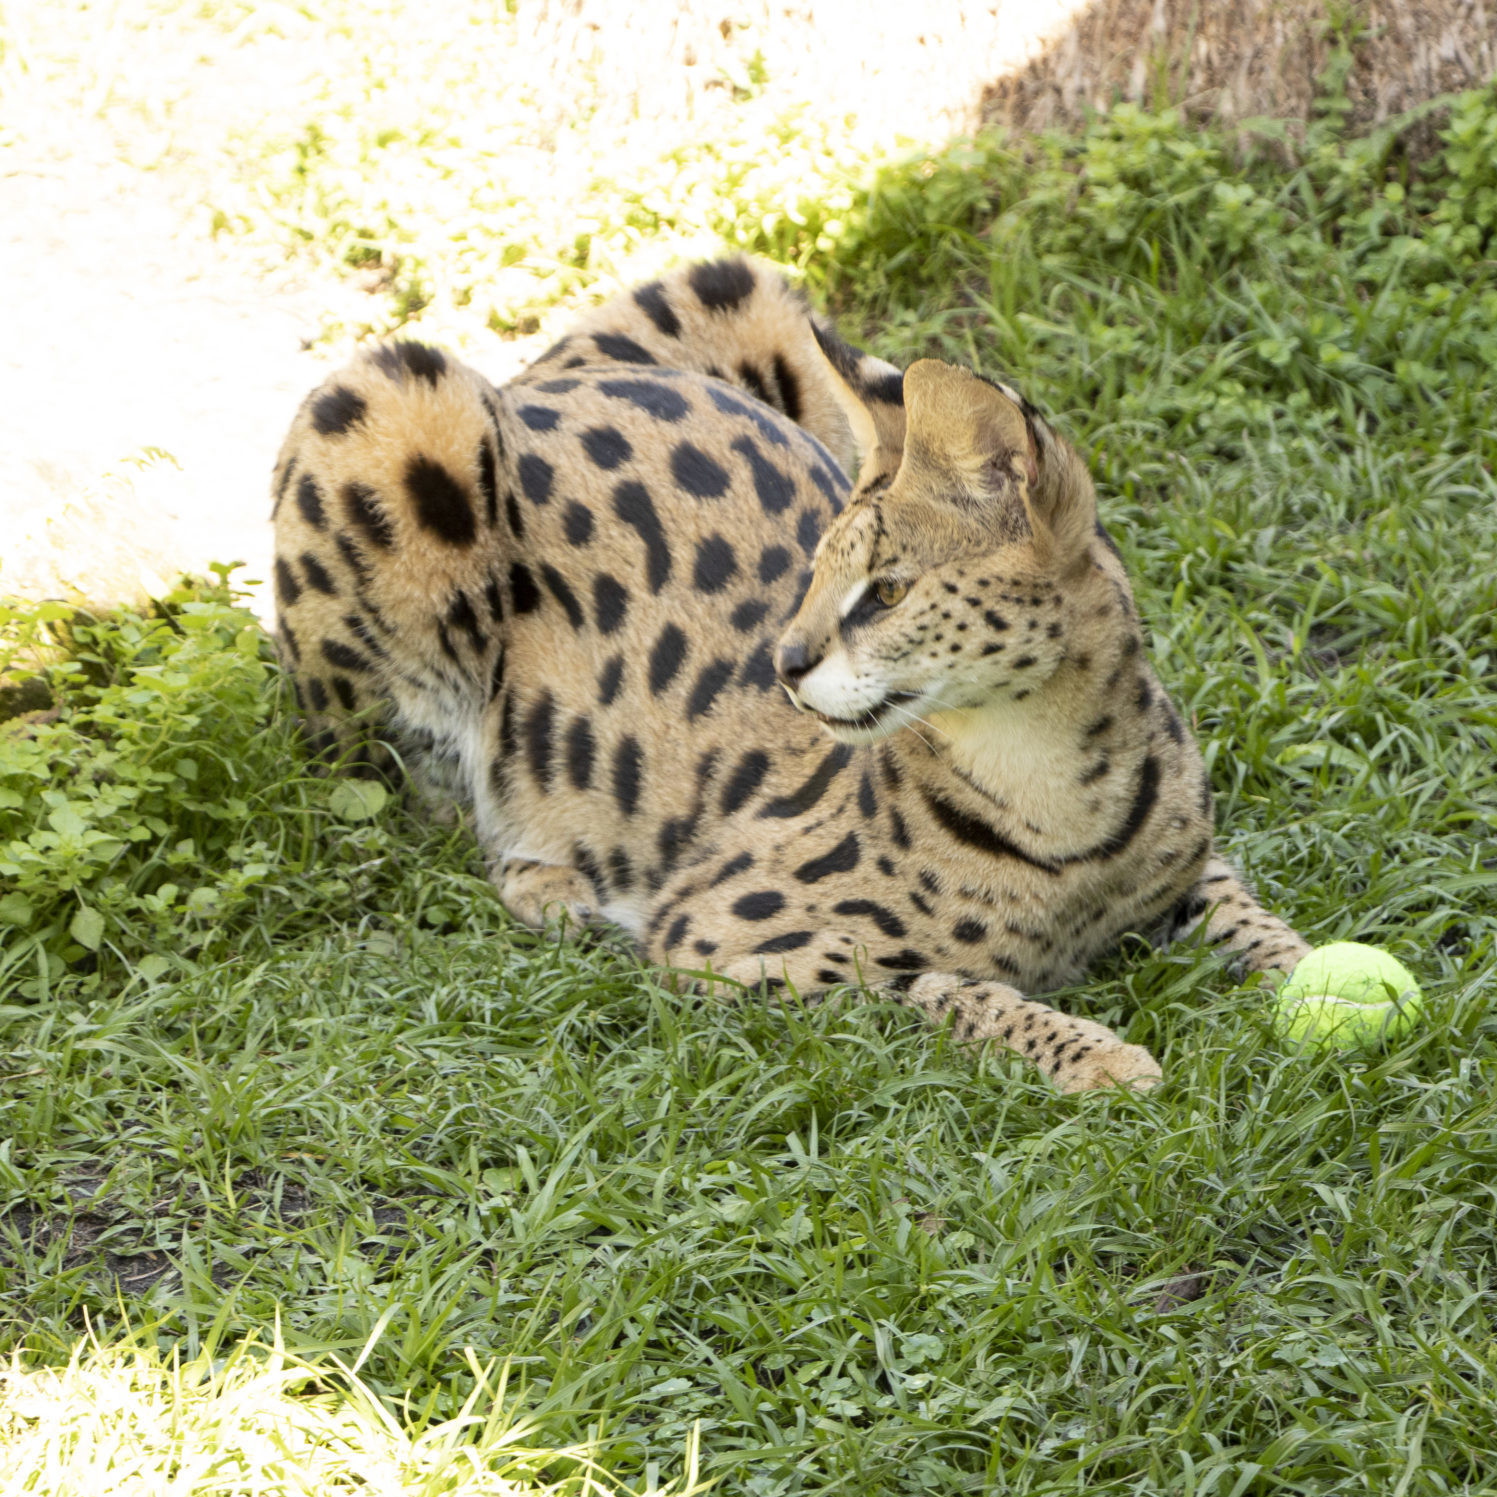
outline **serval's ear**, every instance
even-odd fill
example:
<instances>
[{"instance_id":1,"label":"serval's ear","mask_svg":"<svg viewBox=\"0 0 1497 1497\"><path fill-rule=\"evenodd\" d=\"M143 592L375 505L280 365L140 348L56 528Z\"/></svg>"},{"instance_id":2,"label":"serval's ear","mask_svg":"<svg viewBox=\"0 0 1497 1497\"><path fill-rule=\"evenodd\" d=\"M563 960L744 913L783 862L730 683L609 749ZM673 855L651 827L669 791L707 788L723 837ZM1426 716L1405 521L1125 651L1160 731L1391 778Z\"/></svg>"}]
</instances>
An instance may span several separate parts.
<instances>
[{"instance_id":1,"label":"serval's ear","mask_svg":"<svg viewBox=\"0 0 1497 1497\"><path fill-rule=\"evenodd\" d=\"M883 473L892 476L898 468L903 453L906 423L902 389L903 377L897 368L843 341L829 326L814 318L810 322L817 343L826 360L827 370L836 398L852 430L859 457L859 485Z\"/></svg>"},{"instance_id":2,"label":"serval's ear","mask_svg":"<svg viewBox=\"0 0 1497 1497\"><path fill-rule=\"evenodd\" d=\"M1078 455L1049 426L1018 392L937 360L921 360L906 372L904 383L908 422L904 468L928 495L979 513L991 510L996 524L1000 511L1022 504L1037 548L1063 574L1087 564L1096 523L1095 498L1090 476Z\"/></svg>"}]
</instances>

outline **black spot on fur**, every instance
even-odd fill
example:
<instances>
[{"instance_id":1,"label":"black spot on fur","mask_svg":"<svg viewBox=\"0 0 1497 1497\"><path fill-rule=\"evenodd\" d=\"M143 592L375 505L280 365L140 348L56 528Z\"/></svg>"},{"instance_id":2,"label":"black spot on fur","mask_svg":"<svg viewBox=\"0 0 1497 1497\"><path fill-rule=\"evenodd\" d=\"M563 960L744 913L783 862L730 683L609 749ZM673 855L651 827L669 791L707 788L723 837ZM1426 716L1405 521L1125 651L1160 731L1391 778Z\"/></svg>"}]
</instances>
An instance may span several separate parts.
<instances>
[{"instance_id":1,"label":"black spot on fur","mask_svg":"<svg viewBox=\"0 0 1497 1497\"><path fill-rule=\"evenodd\" d=\"M858 792L858 805L861 815L866 818L872 818L877 812L877 803L871 776L869 772L865 767L861 777Z\"/></svg>"},{"instance_id":2,"label":"black spot on fur","mask_svg":"<svg viewBox=\"0 0 1497 1497\"><path fill-rule=\"evenodd\" d=\"M521 421L532 430L546 432L553 430L560 421L560 413L552 408L533 405L526 405L518 408L516 413Z\"/></svg>"},{"instance_id":3,"label":"black spot on fur","mask_svg":"<svg viewBox=\"0 0 1497 1497\"><path fill-rule=\"evenodd\" d=\"M640 796L643 755L639 743L631 736L624 736L614 750L612 770L612 789L615 800L624 815L632 816L637 808Z\"/></svg>"},{"instance_id":4,"label":"black spot on fur","mask_svg":"<svg viewBox=\"0 0 1497 1497\"><path fill-rule=\"evenodd\" d=\"M678 337L682 326L659 281L654 281L634 289L633 298L636 303L647 315L658 331L669 337Z\"/></svg>"},{"instance_id":5,"label":"black spot on fur","mask_svg":"<svg viewBox=\"0 0 1497 1497\"><path fill-rule=\"evenodd\" d=\"M521 487L527 499L539 506L549 502L554 476L554 468L548 461L533 453L525 453L519 458L518 469Z\"/></svg>"},{"instance_id":6,"label":"black spot on fur","mask_svg":"<svg viewBox=\"0 0 1497 1497\"><path fill-rule=\"evenodd\" d=\"M624 663L622 655L613 655L605 664L599 676L599 700L601 705L608 706L615 700L622 682Z\"/></svg>"},{"instance_id":7,"label":"black spot on fur","mask_svg":"<svg viewBox=\"0 0 1497 1497\"><path fill-rule=\"evenodd\" d=\"M351 713L357 710L357 696L352 683L342 676L336 676L331 679L334 692L344 710Z\"/></svg>"},{"instance_id":8,"label":"black spot on fur","mask_svg":"<svg viewBox=\"0 0 1497 1497\"><path fill-rule=\"evenodd\" d=\"M606 470L615 469L633 456L632 446L620 431L610 425L590 429L582 434L581 443L588 458L597 466Z\"/></svg>"},{"instance_id":9,"label":"black spot on fur","mask_svg":"<svg viewBox=\"0 0 1497 1497\"><path fill-rule=\"evenodd\" d=\"M928 968L930 963L923 953L906 948L889 956L875 958L875 965L888 971L905 972L920 972Z\"/></svg>"},{"instance_id":10,"label":"black spot on fur","mask_svg":"<svg viewBox=\"0 0 1497 1497\"><path fill-rule=\"evenodd\" d=\"M599 573L594 577L593 592L595 616L598 630L605 635L613 634L621 625L626 615L628 603L628 591L611 574Z\"/></svg>"},{"instance_id":11,"label":"black spot on fur","mask_svg":"<svg viewBox=\"0 0 1497 1497\"><path fill-rule=\"evenodd\" d=\"M271 516L272 522L276 519L290 482L296 471L297 465L295 458L291 458L282 471L275 487Z\"/></svg>"},{"instance_id":12,"label":"black spot on fur","mask_svg":"<svg viewBox=\"0 0 1497 1497\"><path fill-rule=\"evenodd\" d=\"M766 547L759 558L758 574L762 583L770 584L777 580L789 569L791 562L790 552L785 548L777 545Z\"/></svg>"},{"instance_id":13,"label":"black spot on fur","mask_svg":"<svg viewBox=\"0 0 1497 1497\"><path fill-rule=\"evenodd\" d=\"M302 589L291 568L284 559L278 557L274 564L274 575L275 591L279 607L284 610L294 605L300 597Z\"/></svg>"},{"instance_id":14,"label":"black spot on fur","mask_svg":"<svg viewBox=\"0 0 1497 1497\"><path fill-rule=\"evenodd\" d=\"M714 405L722 412L741 417L752 422L763 436L773 445L783 448L789 447L789 437L773 417L764 410L723 389L709 387L708 394Z\"/></svg>"},{"instance_id":15,"label":"black spot on fur","mask_svg":"<svg viewBox=\"0 0 1497 1497\"><path fill-rule=\"evenodd\" d=\"M672 623L665 626L657 638L650 652L648 676L649 688L652 695L659 696L669 685L679 671L685 660L688 648L686 636L678 626Z\"/></svg>"},{"instance_id":16,"label":"black spot on fur","mask_svg":"<svg viewBox=\"0 0 1497 1497\"><path fill-rule=\"evenodd\" d=\"M580 381L574 378L567 378L563 377L539 383L534 387L541 392L551 394L565 394L577 388Z\"/></svg>"},{"instance_id":17,"label":"black spot on fur","mask_svg":"<svg viewBox=\"0 0 1497 1497\"><path fill-rule=\"evenodd\" d=\"M708 888L714 888L745 871L754 864L754 856L750 853L745 851L737 854L720 868L707 885Z\"/></svg>"},{"instance_id":18,"label":"black spot on fur","mask_svg":"<svg viewBox=\"0 0 1497 1497\"><path fill-rule=\"evenodd\" d=\"M679 944L686 934L690 925L690 916L686 914L681 914L670 925L663 939L663 947L668 950Z\"/></svg>"},{"instance_id":19,"label":"black spot on fur","mask_svg":"<svg viewBox=\"0 0 1497 1497\"><path fill-rule=\"evenodd\" d=\"M736 556L730 543L718 533L698 541L692 582L697 591L712 594L723 591L738 573Z\"/></svg>"},{"instance_id":20,"label":"black spot on fur","mask_svg":"<svg viewBox=\"0 0 1497 1497\"><path fill-rule=\"evenodd\" d=\"M1110 759L1105 754L1078 777L1078 783L1084 786L1090 786L1108 774L1111 767Z\"/></svg>"},{"instance_id":21,"label":"black spot on fur","mask_svg":"<svg viewBox=\"0 0 1497 1497\"><path fill-rule=\"evenodd\" d=\"M730 623L735 630L741 633L752 633L762 622L768 611L768 604L761 599L747 599L735 607L730 617Z\"/></svg>"},{"instance_id":22,"label":"black spot on fur","mask_svg":"<svg viewBox=\"0 0 1497 1497\"><path fill-rule=\"evenodd\" d=\"M776 403L765 379L760 370L750 362L744 361L738 367L738 375L748 389L753 393L755 397L766 405L773 407Z\"/></svg>"},{"instance_id":23,"label":"black spot on fur","mask_svg":"<svg viewBox=\"0 0 1497 1497\"><path fill-rule=\"evenodd\" d=\"M542 563L540 568L543 580L549 590L563 608L573 629L579 631L585 627L586 620L582 607L567 581L558 570L549 563Z\"/></svg>"},{"instance_id":24,"label":"black spot on fur","mask_svg":"<svg viewBox=\"0 0 1497 1497\"><path fill-rule=\"evenodd\" d=\"M1194 891L1178 901L1171 911L1169 917L1169 928L1172 936L1178 936L1182 930L1193 926L1211 905L1211 901L1198 892Z\"/></svg>"},{"instance_id":25,"label":"black spot on fur","mask_svg":"<svg viewBox=\"0 0 1497 1497\"><path fill-rule=\"evenodd\" d=\"M751 295L755 287L755 277L747 263L738 257L697 264L688 273L689 286L706 308L713 311L730 311Z\"/></svg>"},{"instance_id":26,"label":"black spot on fur","mask_svg":"<svg viewBox=\"0 0 1497 1497\"><path fill-rule=\"evenodd\" d=\"M653 366L657 361L650 353L635 341L622 334L598 333L593 335L593 340L598 349L605 357L621 362Z\"/></svg>"},{"instance_id":27,"label":"black spot on fur","mask_svg":"<svg viewBox=\"0 0 1497 1497\"><path fill-rule=\"evenodd\" d=\"M498 502L495 463L493 452L486 440L480 443L478 455L479 481L479 489L484 501L486 525L491 529L497 524Z\"/></svg>"},{"instance_id":28,"label":"black spot on fur","mask_svg":"<svg viewBox=\"0 0 1497 1497\"><path fill-rule=\"evenodd\" d=\"M551 692L542 692L532 709L525 728L527 758L531 775L541 790L546 793L551 788L553 740L555 705Z\"/></svg>"},{"instance_id":29,"label":"black spot on fur","mask_svg":"<svg viewBox=\"0 0 1497 1497\"><path fill-rule=\"evenodd\" d=\"M735 669L735 661L718 657L701 670L693 686L687 705L687 720L694 720L709 711L718 695L730 681Z\"/></svg>"},{"instance_id":30,"label":"black spot on fur","mask_svg":"<svg viewBox=\"0 0 1497 1497\"><path fill-rule=\"evenodd\" d=\"M501 710L499 732L499 752L501 760L507 761L513 758L516 750L516 739L514 723L514 694L507 694L504 699ZM499 776L491 771L491 777L498 793L503 794L503 788Z\"/></svg>"},{"instance_id":31,"label":"black spot on fur","mask_svg":"<svg viewBox=\"0 0 1497 1497\"><path fill-rule=\"evenodd\" d=\"M848 899L833 905L833 913L845 917L860 917L870 919L882 934L894 939L901 938L906 934L906 926L901 918L885 907L867 899Z\"/></svg>"},{"instance_id":32,"label":"black spot on fur","mask_svg":"<svg viewBox=\"0 0 1497 1497\"><path fill-rule=\"evenodd\" d=\"M321 642L321 652L328 663L339 669L359 673L368 673L372 668L371 663L366 657L340 641L324 638Z\"/></svg>"},{"instance_id":33,"label":"black spot on fur","mask_svg":"<svg viewBox=\"0 0 1497 1497\"><path fill-rule=\"evenodd\" d=\"M953 927L951 933L954 939L965 944L973 944L984 939L987 934L987 927L980 921L970 918L963 918Z\"/></svg>"},{"instance_id":34,"label":"black spot on fur","mask_svg":"<svg viewBox=\"0 0 1497 1497\"><path fill-rule=\"evenodd\" d=\"M307 681L308 692L314 709L319 712L325 712L329 704L329 698L326 686L320 679L313 677Z\"/></svg>"},{"instance_id":35,"label":"black spot on fur","mask_svg":"<svg viewBox=\"0 0 1497 1497\"><path fill-rule=\"evenodd\" d=\"M781 513L793 502L795 491L793 482L765 458L757 444L748 436L735 438L731 445L749 463L758 499L765 512L771 514Z\"/></svg>"},{"instance_id":36,"label":"black spot on fur","mask_svg":"<svg viewBox=\"0 0 1497 1497\"><path fill-rule=\"evenodd\" d=\"M343 436L367 414L367 405L363 398L346 386L339 385L317 397L313 403L311 415L314 428L322 436Z\"/></svg>"},{"instance_id":37,"label":"black spot on fur","mask_svg":"<svg viewBox=\"0 0 1497 1497\"><path fill-rule=\"evenodd\" d=\"M773 371L781 398L780 405L790 419L798 423L802 413L802 405L799 381L793 370L781 354L776 353L773 360Z\"/></svg>"},{"instance_id":38,"label":"black spot on fur","mask_svg":"<svg viewBox=\"0 0 1497 1497\"><path fill-rule=\"evenodd\" d=\"M851 486L845 476L839 470L818 465L812 466L811 473L813 481L827 501L834 514L839 512Z\"/></svg>"},{"instance_id":39,"label":"black spot on fur","mask_svg":"<svg viewBox=\"0 0 1497 1497\"><path fill-rule=\"evenodd\" d=\"M337 588L333 579L317 557L309 552L304 552L300 559L303 572L307 586L327 596L337 596Z\"/></svg>"},{"instance_id":40,"label":"black spot on fur","mask_svg":"<svg viewBox=\"0 0 1497 1497\"><path fill-rule=\"evenodd\" d=\"M722 790L720 801L720 810L724 816L730 816L740 809L758 790L770 768L770 760L763 751L755 749L747 752L742 756Z\"/></svg>"},{"instance_id":41,"label":"black spot on fur","mask_svg":"<svg viewBox=\"0 0 1497 1497\"><path fill-rule=\"evenodd\" d=\"M568 506L564 516L564 533L568 542L576 548L588 544L592 537L594 522L591 510L574 500Z\"/></svg>"},{"instance_id":42,"label":"black spot on fur","mask_svg":"<svg viewBox=\"0 0 1497 1497\"><path fill-rule=\"evenodd\" d=\"M860 860L861 844L857 834L851 832L834 847L822 856L809 860L796 869L794 875L800 882L813 883L833 874L848 872L855 868Z\"/></svg>"},{"instance_id":43,"label":"black spot on fur","mask_svg":"<svg viewBox=\"0 0 1497 1497\"><path fill-rule=\"evenodd\" d=\"M326 521L320 489L310 474L304 473L297 484L296 493L297 504L301 514L306 523L320 532L325 529Z\"/></svg>"},{"instance_id":44,"label":"black spot on fur","mask_svg":"<svg viewBox=\"0 0 1497 1497\"><path fill-rule=\"evenodd\" d=\"M523 516L515 495L512 491L506 490L504 504L507 523L512 534L517 539L523 539L525 531Z\"/></svg>"},{"instance_id":45,"label":"black spot on fur","mask_svg":"<svg viewBox=\"0 0 1497 1497\"><path fill-rule=\"evenodd\" d=\"M676 484L685 492L699 499L719 498L727 489L730 481L727 471L690 442L681 442L671 453L671 471Z\"/></svg>"},{"instance_id":46,"label":"black spot on fur","mask_svg":"<svg viewBox=\"0 0 1497 1497\"><path fill-rule=\"evenodd\" d=\"M814 932L807 929L782 933L768 939L752 948L752 954L775 954L800 949L809 944L813 938Z\"/></svg>"},{"instance_id":47,"label":"black spot on fur","mask_svg":"<svg viewBox=\"0 0 1497 1497\"><path fill-rule=\"evenodd\" d=\"M568 778L576 790L585 790L590 788L595 746L590 719L585 716L578 716L568 729L566 749Z\"/></svg>"},{"instance_id":48,"label":"black spot on fur","mask_svg":"<svg viewBox=\"0 0 1497 1497\"><path fill-rule=\"evenodd\" d=\"M903 816L897 807L890 807L891 835L895 845L902 850L906 850L912 845Z\"/></svg>"},{"instance_id":49,"label":"black spot on fur","mask_svg":"<svg viewBox=\"0 0 1497 1497\"><path fill-rule=\"evenodd\" d=\"M453 547L468 547L476 537L476 523L468 496L446 468L423 454L418 454L407 463L404 482L420 525Z\"/></svg>"},{"instance_id":50,"label":"black spot on fur","mask_svg":"<svg viewBox=\"0 0 1497 1497\"><path fill-rule=\"evenodd\" d=\"M795 790L766 804L759 812L759 818L790 818L804 814L818 803L832 782L850 760L853 751L849 745L837 744L823 759L814 772Z\"/></svg>"},{"instance_id":51,"label":"black spot on fur","mask_svg":"<svg viewBox=\"0 0 1497 1497\"><path fill-rule=\"evenodd\" d=\"M808 557L812 555L820 538L820 517L813 511L808 509L801 512L797 525L797 542Z\"/></svg>"},{"instance_id":52,"label":"black spot on fur","mask_svg":"<svg viewBox=\"0 0 1497 1497\"><path fill-rule=\"evenodd\" d=\"M505 683L506 663L506 648L502 643L495 654L495 658L491 670L489 686L489 700L491 701L498 696Z\"/></svg>"},{"instance_id":53,"label":"black spot on fur","mask_svg":"<svg viewBox=\"0 0 1497 1497\"><path fill-rule=\"evenodd\" d=\"M595 891L602 887L602 871L589 849L582 842L576 842L573 848L573 864L593 886Z\"/></svg>"},{"instance_id":54,"label":"black spot on fur","mask_svg":"<svg viewBox=\"0 0 1497 1497\"><path fill-rule=\"evenodd\" d=\"M350 536L342 531L335 535L335 544L342 559L354 574L359 584L367 584L373 576L372 570Z\"/></svg>"},{"instance_id":55,"label":"black spot on fur","mask_svg":"<svg viewBox=\"0 0 1497 1497\"><path fill-rule=\"evenodd\" d=\"M467 634L474 654L481 655L487 647L487 638L480 626L479 620L465 591L458 590L452 600L445 619L450 626L462 628Z\"/></svg>"},{"instance_id":56,"label":"black spot on fur","mask_svg":"<svg viewBox=\"0 0 1497 1497\"><path fill-rule=\"evenodd\" d=\"M505 450L505 446L496 399L491 387L480 392L480 399L487 415L489 427L495 449L502 460Z\"/></svg>"},{"instance_id":57,"label":"black spot on fur","mask_svg":"<svg viewBox=\"0 0 1497 1497\"><path fill-rule=\"evenodd\" d=\"M773 689L777 679L773 661L773 647L770 641L763 641L745 662L740 677L740 684L751 686L762 693Z\"/></svg>"},{"instance_id":58,"label":"black spot on fur","mask_svg":"<svg viewBox=\"0 0 1497 1497\"><path fill-rule=\"evenodd\" d=\"M659 420L674 423L681 421L688 414L689 404L680 393L657 381L640 379L615 379L599 381L597 388L606 396L627 401Z\"/></svg>"},{"instance_id":59,"label":"black spot on fur","mask_svg":"<svg viewBox=\"0 0 1497 1497\"><path fill-rule=\"evenodd\" d=\"M739 918L748 921L759 921L770 918L780 911L785 905L784 896L777 891L767 890L754 892L739 897L731 907L732 913Z\"/></svg>"},{"instance_id":60,"label":"black spot on fur","mask_svg":"<svg viewBox=\"0 0 1497 1497\"><path fill-rule=\"evenodd\" d=\"M425 381L435 387L447 368L446 359L441 351L423 344L409 341L400 341L377 348L370 357L387 376L398 383L403 381L407 374Z\"/></svg>"},{"instance_id":61,"label":"black spot on fur","mask_svg":"<svg viewBox=\"0 0 1497 1497\"><path fill-rule=\"evenodd\" d=\"M522 562L513 562L509 571L509 584L514 614L519 615L531 613L539 607L541 600L540 591L529 568Z\"/></svg>"},{"instance_id":62,"label":"black spot on fur","mask_svg":"<svg viewBox=\"0 0 1497 1497\"><path fill-rule=\"evenodd\" d=\"M630 890L634 883L634 875L632 863L626 850L621 847L614 847L608 857L609 880L614 890L622 892Z\"/></svg>"},{"instance_id":63,"label":"black spot on fur","mask_svg":"<svg viewBox=\"0 0 1497 1497\"><path fill-rule=\"evenodd\" d=\"M671 556L659 518L647 489L639 482L629 481L620 484L614 492L613 507L618 518L636 530L646 547L647 577L652 594L658 594L671 572Z\"/></svg>"}]
</instances>

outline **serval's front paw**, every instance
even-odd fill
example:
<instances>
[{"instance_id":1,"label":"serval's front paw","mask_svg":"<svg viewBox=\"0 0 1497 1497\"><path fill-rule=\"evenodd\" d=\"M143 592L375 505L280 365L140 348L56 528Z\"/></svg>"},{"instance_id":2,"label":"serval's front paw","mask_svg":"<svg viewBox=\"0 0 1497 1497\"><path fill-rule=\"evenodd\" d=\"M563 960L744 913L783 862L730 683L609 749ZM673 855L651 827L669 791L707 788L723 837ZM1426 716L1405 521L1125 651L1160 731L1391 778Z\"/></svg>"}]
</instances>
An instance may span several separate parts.
<instances>
[{"instance_id":1,"label":"serval's front paw","mask_svg":"<svg viewBox=\"0 0 1497 1497\"><path fill-rule=\"evenodd\" d=\"M578 869L523 860L507 860L490 874L506 908L514 918L534 929L556 929L564 923L580 928L594 924L599 918L597 892L591 881Z\"/></svg>"},{"instance_id":2,"label":"serval's front paw","mask_svg":"<svg viewBox=\"0 0 1497 1497\"><path fill-rule=\"evenodd\" d=\"M1163 1079L1162 1068L1148 1050L1141 1046L1117 1042L1091 1048L1069 1063L1062 1061L1055 1070L1053 1079L1060 1092L1069 1093L1114 1086L1143 1090L1151 1089Z\"/></svg>"}]
</instances>

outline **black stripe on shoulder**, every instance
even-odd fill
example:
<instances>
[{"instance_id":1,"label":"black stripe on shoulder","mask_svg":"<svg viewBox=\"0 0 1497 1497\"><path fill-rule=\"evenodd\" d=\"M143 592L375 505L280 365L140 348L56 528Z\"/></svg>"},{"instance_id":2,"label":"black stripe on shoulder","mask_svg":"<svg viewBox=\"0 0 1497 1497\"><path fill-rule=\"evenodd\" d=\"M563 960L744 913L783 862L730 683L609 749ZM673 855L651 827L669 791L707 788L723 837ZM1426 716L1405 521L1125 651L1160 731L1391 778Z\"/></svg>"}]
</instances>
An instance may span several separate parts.
<instances>
[{"instance_id":1,"label":"black stripe on shoulder","mask_svg":"<svg viewBox=\"0 0 1497 1497\"><path fill-rule=\"evenodd\" d=\"M758 813L759 819L786 819L798 816L815 806L825 793L832 781L851 760L852 746L838 743L824 758L818 767L804 783L789 794L768 802Z\"/></svg>"},{"instance_id":2,"label":"black stripe on shoulder","mask_svg":"<svg viewBox=\"0 0 1497 1497\"><path fill-rule=\"evenodd\" d=\"M1033 857L981 818L965 811L940 795L922 787L921 793L932 814L949 833L965 844L995 857L1015 859L1046 873L1055 874L1060 870L1054 863Z\"/></svg>"},{"instance_id":3,"label":"black stripe on shoulder","mask_svg":"<svg viewBox=\"0 0 1497 1497\"><path fill-rule=\"evenodd\" d=\"M1145 759L1140 771L1138 785L1127 815L1118 829L1102 844L1090 852L1068 860L1072 862L1093 859L1105 860L1114 857L1126 849L1146 821L1157 800L1160 776L1159 760L1151 753Z\"/></svg>"}]
</instances>

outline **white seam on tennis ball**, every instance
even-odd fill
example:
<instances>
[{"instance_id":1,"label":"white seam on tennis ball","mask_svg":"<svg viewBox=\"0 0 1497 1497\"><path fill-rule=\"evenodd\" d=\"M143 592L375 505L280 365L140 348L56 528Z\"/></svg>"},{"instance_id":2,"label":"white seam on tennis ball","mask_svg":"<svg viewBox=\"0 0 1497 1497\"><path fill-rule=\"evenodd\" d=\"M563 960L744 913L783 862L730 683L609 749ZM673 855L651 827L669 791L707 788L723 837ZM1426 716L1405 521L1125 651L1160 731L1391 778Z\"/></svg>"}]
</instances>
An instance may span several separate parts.
<instances>
[{"instance_id":1,"label":"white seam on tennis ball","mask_svg":"<svg viewBox=\"0 0 1497 1497\"><path fill-rule=\"evenodd\" d=\"M1385 999L1371 1002L1351 999L1338 995L1326 993L1317 994L1310 993L1290 995L1289 1001L1296 1004L1317 1003L1332 1003L1352 1008L1369 1009L1399 1008L1403 1006L1403 999Z\"/></svg>"}]
</instances>

